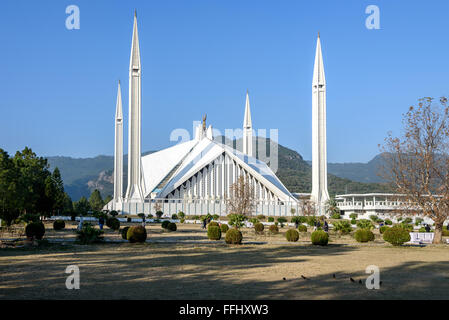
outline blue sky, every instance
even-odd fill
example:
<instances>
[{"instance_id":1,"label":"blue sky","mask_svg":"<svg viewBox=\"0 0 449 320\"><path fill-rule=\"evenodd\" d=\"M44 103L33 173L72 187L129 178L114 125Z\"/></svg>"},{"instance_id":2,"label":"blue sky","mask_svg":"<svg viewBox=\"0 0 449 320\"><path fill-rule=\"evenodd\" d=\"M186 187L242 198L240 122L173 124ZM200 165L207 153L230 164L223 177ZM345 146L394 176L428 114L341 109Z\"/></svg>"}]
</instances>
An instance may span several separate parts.
<instances>
[{"instance_id":1,"label":"blue sky","mask_svg":"<svg viewBox=\"0 0 449 320\"><path fill-rule=\"evenodd\" d=\"M447 16L449 1L375 1L349 0L295 1L205 0L173 1L37 1L3 0L0 5L0 112L0 147L11 153L28 145L40 155L60 155L86 157L113 153L114 121L117 81L121 79L126 125L128 106L128 73L133 13L137 8L143 73L142 88L142 151L155 150L174 144L168 140L172 130L178 128L192 129L192 122L207 113L209 123L220 130L242 127L246 89L249 89L254 128L279 128L279 143L299 152L306 159L311 159L311 84L317 32L321 33L327 84L328 160L332 162L349 162L368 161L379 152L378 146L390 130L399 134L402 114L421 97L448 95L449 51ZM365 7L375 3L380 9L380 30L368 30L365 26ZM72 3L80 7L80 30L66 30L66 7ZM125 151L127 138L125 126Z\"/></svg>"}]
</instances>

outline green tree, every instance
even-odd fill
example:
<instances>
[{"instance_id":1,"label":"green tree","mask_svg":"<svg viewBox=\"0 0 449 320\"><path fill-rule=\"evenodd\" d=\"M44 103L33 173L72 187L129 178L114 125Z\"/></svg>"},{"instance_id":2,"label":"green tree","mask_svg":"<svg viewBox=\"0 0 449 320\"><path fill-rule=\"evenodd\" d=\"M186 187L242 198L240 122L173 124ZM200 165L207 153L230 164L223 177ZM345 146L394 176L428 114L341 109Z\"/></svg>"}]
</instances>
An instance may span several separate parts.
<instances>
[{"instance_id":1,"label":"green tree","mask_svg":"<svg viewBox=\"0 0 449 320\"><path fill-rule=\"evenodd\" d=\"M64 193L64 200L62 212L65 214L69 214L70 215L74 212L74 208L72 200L68 194L66 193Z\"/></svg>"},{"instance_id":2,"label":"green tree","mask_svg":"<svg viewBox=\"0 0 449 320\"><path fill-rule=\"evenodd\" d=\"M88 200L83 196L76 203L75 201L74 210L77 215L86 215L88 211L92 210Z\"/></svg>"},{"instance_id":3,"label":"green tree","mask_svg":"<svg viewBox=\"0 0 449 320\"><path fill-rule=\"evenodd\" d=\"M91 208L96 211L101 211L104 205L101 195L98 189L95 189L91 194L89 199L89 203Z\"/></svg>"},{"instance_id":4,"label":"green tree","mask_svg":"<svg viewBox=\"0 0 449 320\"><path fill-rule=\"evenodd\" d=\"M19 172L7 152L0 148L0 218L4 220L9 227L12 222L20 216L21 209L23 205L22 201L21 188L22 187L19 183Z\"/></svg>"},{"instance_id":5,"label":"green tree","mask_svg":"<svg viewBox=\"0 0 449 320\"><path fill-rule=\"evenodd\" d=\"M113 199L111 195L108 195L104 200L104 205L105 205L111 201Z\"/></svg>"},{"instance_id":6,"label":"green tree","mask_svg":"<svg viewBox=\"0 0 449 320\"><path fill-rule=\"evenodd\" d=\"M63 181L58 167L56 167L53 172L52 174L52 178L54 185L54 192L53 198L54 202L53 209L58 214L64 210L65 203L66 199L66 194L64 190Z\"/></svg>"}]
</instances>

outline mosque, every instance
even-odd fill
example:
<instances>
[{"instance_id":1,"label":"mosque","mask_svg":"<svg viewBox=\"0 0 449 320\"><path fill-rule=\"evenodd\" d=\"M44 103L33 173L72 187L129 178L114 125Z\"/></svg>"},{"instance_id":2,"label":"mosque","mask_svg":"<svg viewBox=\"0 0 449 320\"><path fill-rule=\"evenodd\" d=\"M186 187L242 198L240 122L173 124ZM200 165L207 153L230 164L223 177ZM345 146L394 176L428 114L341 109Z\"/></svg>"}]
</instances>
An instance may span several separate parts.
<instances>
[{"instance_id":1,"label":"mosque","mask_svg":"<svg viewBox=\"0 0 449 320\"><path fill-rule=\"evenodd\" d=\"M114 197L104 208L117 211L122 214L153 213L158 209L171 214L180 211L190 214L202 214L206 213L226 215L226 198L232 185L243 175L252 187L256 205L254 214L279 215L289 215L293 212L301 212L299 200L291 194L266 163L255 157L253 130L248 92L247 91L243 123L243 153L214 139L212 125L206 126L206 117L195 129L194 139L141 157L141 79L142 75L137 22L137 14L134 19L129 70L128 167L128 177L127 190L123 194L123 113L120 82L118 86L115 121L114 172ZM312 149L312 190L311 199L319 208L324 206L329 197L327 187L326 126L326 86L319 34L318 36L312 87Z\"/></svg>"}]
</instances>

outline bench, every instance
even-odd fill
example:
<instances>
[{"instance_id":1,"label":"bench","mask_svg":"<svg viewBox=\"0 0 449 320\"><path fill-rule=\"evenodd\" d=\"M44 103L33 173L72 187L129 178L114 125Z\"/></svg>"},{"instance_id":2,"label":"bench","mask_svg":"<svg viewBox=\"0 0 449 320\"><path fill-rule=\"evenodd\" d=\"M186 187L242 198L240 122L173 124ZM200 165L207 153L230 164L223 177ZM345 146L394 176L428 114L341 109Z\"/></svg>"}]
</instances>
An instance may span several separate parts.
<instances>
[{"instance_id":1,"label":"bench","mask_svg":"<svg viewBox=\"0 0 449 320\"><path fill-rule=\"evenodd\" d=\"M410 242L414 244L431 243L433 243L434 235L434 233L420 232L410 232L410 236L411 238Z\"/></svg>"}]
</instances>

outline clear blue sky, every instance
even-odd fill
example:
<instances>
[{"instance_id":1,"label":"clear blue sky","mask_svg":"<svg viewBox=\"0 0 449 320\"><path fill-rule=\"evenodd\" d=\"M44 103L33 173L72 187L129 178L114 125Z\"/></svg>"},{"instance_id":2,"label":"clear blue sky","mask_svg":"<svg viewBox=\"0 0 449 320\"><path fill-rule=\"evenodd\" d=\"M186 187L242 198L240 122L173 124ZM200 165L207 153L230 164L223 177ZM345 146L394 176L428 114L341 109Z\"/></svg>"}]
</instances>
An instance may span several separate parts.
<instances>
[{"instance_id":1,"label":"clear blue sky","mask_svg":"<svg viewBox=\"0 0 449 320\"><path fill-rule=\"evenodd\" d=\"M173 144L168 137L174 128L185 128L191 131L192 121L207 113L208 121L217 129L242 127L246 88L250 93L254 128L279 128L279 143L298 151L306 159L311 159L311 84L317 31L321 34L327 84L328 158L329 162L347 162L368 161L379 152L378 146L389 131L399 132L402 114L421 97L449 95L449 45L447 16L449 1L364 1L360 0L284 1L215 0L145 1L38 1L2 0L0 6L0 147L11 153L28 145L40 155L60 155L84 157L113 153L114 129L113 124L116 98L117 80L121 78L126 125L128 106L128 73L133 13L137 8L143 73L142 88L142 150L156 150ZM379 5L381 30L368 30L365 26L365 8L371 4ZM80 30L67 30L65 7L74 3L80 7ZM127 127L125 127L125 150L127 150Z\"/></svg>"}]
</instances>

